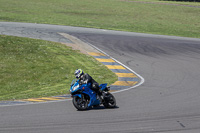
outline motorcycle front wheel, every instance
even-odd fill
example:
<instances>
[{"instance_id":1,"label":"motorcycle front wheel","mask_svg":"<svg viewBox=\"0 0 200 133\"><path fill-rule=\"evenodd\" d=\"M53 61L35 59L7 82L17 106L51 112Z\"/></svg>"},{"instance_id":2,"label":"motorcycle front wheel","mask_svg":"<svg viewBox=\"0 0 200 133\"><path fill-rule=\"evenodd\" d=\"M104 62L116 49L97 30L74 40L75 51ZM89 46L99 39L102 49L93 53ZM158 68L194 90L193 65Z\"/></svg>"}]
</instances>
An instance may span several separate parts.
<instances>
[{"instance_id":1,"label":"motorcycle front wheel","mask_svg":"<svg viewBox=\"0 0 200 133\"><path fill-rule=\"evenodd\" d=\"M76 96L75 97L74 96L72 100L74 107L78 110L82 110L80 111L85 110L86 110L88 106L88 104L86 100L84 98L83 101L80 97Z\"/></svg>"},{"instance_id":2,"label":"motorcycle front wheel","mask_svg":"<svg viewBox=\"0 0 200 133\"><path fill-rule=\"evenodd\" d=\"M104 103L103 104L105 108L115 108L116 106L116 100L114 96L110 93L109 92L105 95L104 99Z\"/></svg>"}]
</instances>

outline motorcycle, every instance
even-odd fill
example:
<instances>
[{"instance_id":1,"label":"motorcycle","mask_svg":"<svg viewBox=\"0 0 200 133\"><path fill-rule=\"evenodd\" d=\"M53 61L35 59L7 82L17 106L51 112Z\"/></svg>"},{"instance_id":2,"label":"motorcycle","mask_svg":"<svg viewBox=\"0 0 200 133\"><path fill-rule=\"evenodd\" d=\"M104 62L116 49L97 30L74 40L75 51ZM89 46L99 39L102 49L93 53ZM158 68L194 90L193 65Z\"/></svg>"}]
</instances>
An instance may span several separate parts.
<instances>
[{"instance_id":1,"label":"motorcycle","mask_svg":"<svg viewBox=\"0 0 200 133\"><path fill-rule=\"evenodd\" d=\"M75 79L74 79L71 84L70 93L72 98L72 102L74 106L77 110L87 110L89 108L97 107L103 104L105 108L112 108L116 107L116 102L115 98L112 94L108 92L110 90L106 83L99 86L102 91L102 95L100 100L99 96L96 93L96 92L91 89L91 83L83 84L85 83L79 83L79 80Z\"/></svg>"}]
</instances>

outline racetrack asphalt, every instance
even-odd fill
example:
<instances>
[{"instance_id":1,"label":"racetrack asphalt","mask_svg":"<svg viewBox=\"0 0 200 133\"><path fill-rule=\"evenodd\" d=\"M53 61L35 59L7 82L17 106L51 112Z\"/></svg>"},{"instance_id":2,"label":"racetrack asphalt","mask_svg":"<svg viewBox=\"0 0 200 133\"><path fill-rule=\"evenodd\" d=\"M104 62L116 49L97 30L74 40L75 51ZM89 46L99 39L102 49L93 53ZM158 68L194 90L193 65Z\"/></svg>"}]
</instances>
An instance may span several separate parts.
<instances>
[{"instance_id":1,"label":"racetrack asphalt","mask_svg":"<svg viewBox=\"0 0 200 133\"><path fill-rule=\"evenodd\" d=\"M102 133L106 132L133 133L190 133L200 133L200 86L200 39L186 38L169 36L142 34L114 31L72 27L64 26L48 25L0 22L0 34L29 37L59 42L63 41L67 42L69 40L60 36L57 32L66 33L76 37L83 41L91 44L97 47L122 63L142 76L145 80L144 84L133 89L114 94L117 101L118 108L112 109L106 109L102 107L85 111L76 111L70 101L64 101L36 104L32 104L16 106L10 106L0 107L0 132L5 133L66 133L70 132L85 133Z\"/></svg>"}]
</instances>

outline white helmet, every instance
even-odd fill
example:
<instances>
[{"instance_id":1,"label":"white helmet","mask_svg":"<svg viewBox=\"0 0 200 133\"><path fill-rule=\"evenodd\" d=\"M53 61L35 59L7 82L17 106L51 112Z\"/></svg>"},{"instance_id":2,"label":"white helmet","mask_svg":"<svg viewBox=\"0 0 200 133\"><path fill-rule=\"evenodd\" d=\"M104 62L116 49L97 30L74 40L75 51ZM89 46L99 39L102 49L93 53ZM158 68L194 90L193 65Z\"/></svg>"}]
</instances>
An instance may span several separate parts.
<instances>
[{"instance_id":1,"label":"white helmet","mask_svg":"<svg viewBox=\"0 0 200 133\"><path fill-rule=\"evenodd\" d=\"M81 74L82 76L84 74L83 70L79 69L75 70L75 74L74 72L76 79L77 77L77 79L81 77Z\"/></svg>"}]
</instances>

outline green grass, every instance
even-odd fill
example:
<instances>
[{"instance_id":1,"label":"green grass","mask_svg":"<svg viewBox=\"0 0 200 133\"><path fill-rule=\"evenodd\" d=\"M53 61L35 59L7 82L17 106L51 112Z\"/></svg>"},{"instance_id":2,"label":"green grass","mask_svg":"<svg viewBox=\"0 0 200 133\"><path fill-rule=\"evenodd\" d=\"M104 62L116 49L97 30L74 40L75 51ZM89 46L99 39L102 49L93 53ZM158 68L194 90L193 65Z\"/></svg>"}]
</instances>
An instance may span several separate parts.
<instances>
[{"instance_id":1,"label":"green grass","mask_svg":"<svg viewBox=\"0 0 200 133\"><path fill-rule=\"evenodd\" d=\"M188 2L158 1L160 0L0 0L0 21L23 22L66 25L84 27L88 27L126 31L148 33L179 36L200 38L200 8L181 6L184 5L200 6L200 3ZM108 82L110 84L114 82L117 78L112 72L93 58L73 50L66 46L56 43L46 41L6 36L0 36L0 100L17 99L57 95L64 94L68 92L70 82L74 77L74 69L81 68L86 72L90 74L100 83Z\"/></svg>"},{"instance_id":2,"label":"green grass","mask_svg":"<svg viewBox=\"0 0 200 133\"><path fill-rule=\"evenodd\" d=\"M30 22L31 23L44 23L62 25L67 25L83 27L92 27L97 28L118 30L136 32L148 33L179 36L200 38L200 8L182 6L170 5L169 4L176 4L187 5L200 6L200 3L188 2L174 2L170 1L148 0L135 0L140 2L130 2L134 0L126 0L127 1L119 0L30 0L0 0L0 21ZM144 3L146 2L155 2L153 3ZM167 2L168 4L162 4Z\"/></svg>"},{"instance_id":3,"label":"green grass","mask_svg":"<svg viewBox=\"0 0 200 133\"><path fill-rule=\"evenodd\" d=\"M108 69L105 66L98 62L92 57L85 55L66 46L62 44L39 40L33 39L15 37L5 36L0 36L0 96L0 100L9 100L22 99L34 97L39 97L57 95L64 94L68 93L72 79L74 79L74 72L76 68L81 68L92 76L100 83L104 83L106 82L110 84L117 80L117 76L115 75Z\"/></svg>"}]
</instances>

